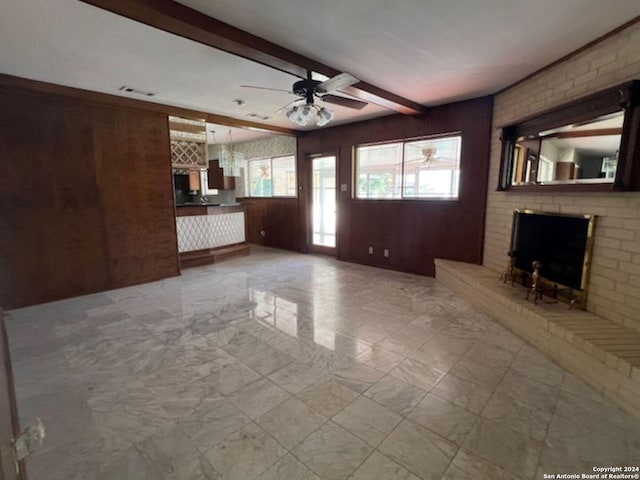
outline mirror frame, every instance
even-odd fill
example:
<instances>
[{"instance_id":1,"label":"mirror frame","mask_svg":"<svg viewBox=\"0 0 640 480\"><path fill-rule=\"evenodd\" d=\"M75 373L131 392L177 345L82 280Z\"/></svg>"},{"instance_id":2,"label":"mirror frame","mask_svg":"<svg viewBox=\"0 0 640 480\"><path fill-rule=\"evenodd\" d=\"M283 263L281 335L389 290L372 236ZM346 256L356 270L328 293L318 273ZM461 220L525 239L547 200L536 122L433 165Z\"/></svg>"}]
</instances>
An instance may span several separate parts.
<instances>
[{"instance_id":1,"label":"mirror frame","mask_svg":"<svg viewBox=\"0 0 640 480\"><path fill-rule=\"evenodd\" d=\"M597 191L640 191L640 80L632 80L564 104L501 127L502 131L501 139L502 145L498 191L570 191L574 192ZM564 126L568 124L583 122L621 110L625 112L617 168L614 182L592 183L577 183L543 184L536 181L525 185L513 185L511 181L514 165L513 157L517 139L524 136L536 135L540 132Z\"/></svg>"}]
</instances>

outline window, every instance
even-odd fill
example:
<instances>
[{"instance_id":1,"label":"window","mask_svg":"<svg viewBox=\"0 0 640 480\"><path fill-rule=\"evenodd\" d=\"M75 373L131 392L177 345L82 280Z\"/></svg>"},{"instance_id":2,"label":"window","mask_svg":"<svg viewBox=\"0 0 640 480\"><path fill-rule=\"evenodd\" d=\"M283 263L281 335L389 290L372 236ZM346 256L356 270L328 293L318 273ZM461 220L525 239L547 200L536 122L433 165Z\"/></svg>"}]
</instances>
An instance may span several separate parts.
<instances>
[{"instance_id":1,"label":"window","mask_svg":"<svg viewBox=\"0 0 640 480\"><path fill-rule=\"evenodd\" d=\"M460 135L374 145L365 145L356 147L355 161L356 197L364 199L412 199L435 198L454 199L458 197L460 163L461 137Z\"/></svg>"},{"instance_id":2,"label":"window","mask_svg":"<svg viewBox=\"0 0 640 480\"><path fill-rule=\"evenodd\" d=\"M294 156L280 157L249 160L247 163L247 180L249 196L256 197L296 197L296 169Z\"/></svg>"},{"instance_id":3,"label":"window","mask_svg":"<svg viewBox=\"0 0 640 480\"><path fill-rule=\"evenodd\" d=\"M218 189L211 189L208 187L209 183L208 176L208 170L200 170L200 179L201 193L203 196L212 195L218 195L219 192Z\"/></svg>"},{"instance_id":4,"label":"window","mask_svg":"<svg viewBox=\"0 0 640 480\"><path fill-rule=\"evenodd\" d=\"M273 187L273 196L296 196L296 181L295 158L296 157L291 156L287 157L272 158L272 168L274 180Z\"/></svg>"},{"instance_id":5,"label":"window","mask_svg":"<svg viewBox=\"0 0 640 480\"><path fill-rule=\"evenodd\" d=\"M461 136L454 136L408 142L404 144L404 177L403 198L458 198Z\"/></svg>"},{"instance_id":6,"label":"window","mask_svg":"<svg viewBox=\"0 0 640 480\"><path fill-rule=\"evenodd\" d=\"M252 160L248 162L248 175L249 189L248 189L250 196L272 196L272 192L271 159L263 159L261 160Z\"/></svg>"},{"instance_id":7,"label":"window","mask_svg":"<svg viewBox=\"0 0 640 480\"><path fill-rule=\"evenodd\" d=\"M378 145L360 146L356 148L356 171L357 185L356 194L357 198L401 198L400 192L402 171L402 143L391 143Z\"/></svg>"}]
</instances>

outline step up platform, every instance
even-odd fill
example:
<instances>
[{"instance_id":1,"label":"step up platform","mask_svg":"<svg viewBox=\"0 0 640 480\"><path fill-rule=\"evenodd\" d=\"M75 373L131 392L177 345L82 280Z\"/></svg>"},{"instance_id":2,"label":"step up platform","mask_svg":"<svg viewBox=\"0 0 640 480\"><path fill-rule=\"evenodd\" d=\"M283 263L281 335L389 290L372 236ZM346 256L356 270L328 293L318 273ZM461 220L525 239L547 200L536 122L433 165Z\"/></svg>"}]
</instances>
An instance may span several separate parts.
<instances>
[{"instance_id":1,"label":"step up platform","mask_svg":"<svg viewBox=\"0 0 640 480\"><path fill-rule=\"evenodd\" d=\"M436 259L436 279L564 367L613 400L630 413L640 419L640 332L617 324L584 310L571 309L564 303L553 303L546 297L536 305L530 300L525 299L527 289L518 285L504 284L500 279L500 274L483 266L441 259Z\"/></svg>"},{"instance_id":2,"label":"step up platform","mask_svg":"<svg viewBox=\"0 0 640 480\"><path fill-rule=\"evenodd\" d=\"M241 256L245 256L250 254L250 246L246 243L242 243L218 248L205 249L185 252L180 252L180 265L181 269L217 263L230 258Z\"/></svg>"}]
</instances>

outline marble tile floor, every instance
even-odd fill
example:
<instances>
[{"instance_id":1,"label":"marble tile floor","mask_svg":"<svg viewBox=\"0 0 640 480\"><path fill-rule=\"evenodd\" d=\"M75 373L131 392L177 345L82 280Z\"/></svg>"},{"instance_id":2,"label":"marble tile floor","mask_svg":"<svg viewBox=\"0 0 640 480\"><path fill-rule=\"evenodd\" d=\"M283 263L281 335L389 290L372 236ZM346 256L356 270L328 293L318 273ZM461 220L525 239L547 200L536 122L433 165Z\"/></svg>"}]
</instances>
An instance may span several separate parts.
<instances>
[{"instance_id":1,"label":"marble tile floor","mask_svg":"<svg viewBox=\"0 0 640 480\"><path fill-rule=\"evenodd\" d=\"M181 277L9 312L7 323L22 425L40 416L49 432L44 445L26 462L30 480L230 479L234 480L513 479L543 478L544 473L591 473L594 466L640 465L640 422L430 278L341 262L325 257L253 247L251 256L186 271Z\"/></svg>"}]
</instances>

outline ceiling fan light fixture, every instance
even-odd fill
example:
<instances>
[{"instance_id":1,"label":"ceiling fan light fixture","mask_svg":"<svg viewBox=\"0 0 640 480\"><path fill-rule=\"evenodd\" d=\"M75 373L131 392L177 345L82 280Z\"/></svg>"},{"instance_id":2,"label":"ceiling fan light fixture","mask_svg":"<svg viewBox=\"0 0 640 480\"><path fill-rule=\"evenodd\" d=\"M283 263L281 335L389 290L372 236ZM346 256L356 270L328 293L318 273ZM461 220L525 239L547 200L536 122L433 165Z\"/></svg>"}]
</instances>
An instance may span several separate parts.
<instances>
[{"instance_id":1,"label":"ceiling fan light fixture","mask_svg":"<svg viewBox=\"0 0 640 480\"><path fill-rule=\"evenodd\" d=\"M326 125L332 120L334 116L334 112L324 107L323 107L318 110L317 117L317 125L321 127Z\"/></svg>"},{"instance_id":2,"label":"ceiling fan light fixture","mask_svg":"<svg viewBox=\"0 0 640 480\"><path fill-rule=\"evenodd\" d=\"M312 119L314 112L316 113L316 124L321 127L326 125L334 118L334 112L324 107L319 107L313 103L309 104L306 104L302 106L294 106L285 112L286 118L300 126L306 126Z\"/></svg>"},{"instance_id":3,"label":"ceiling fan light fixture","mask_svg":"<svg viewBox=\"0 0 640 480\"><path fill-rule=\"evenodd\" d=\"M313 79L313 71L307 71L306 77L293 83L292 91L247 85L241 85L241 87L280 91L291 93L299 97L295 102L299 105L289 107L292 103L279 109L276 113L284 111L287 118L298 125L305 127L316 113L316 125L321 127L328 124L334 118L334 112L324 107L320 107L314 103L314 98L319 98L326 102L348 108L360 110L366 106L367 102L328 93L360 82L357 78L347 73L341 73L323 81ZM305 100L305 104L297 103Z\"/></svg>"},{"instance_id":4,"label":"ceiling fan light fixture","mask_svg":"<svg viewBox=\"0 0 640 480\"><path fill-rule=\"evenodd\" d=\"M296 123L298 123L298 107L294 106L285 113L286 117L290 120Z\"/></svg>"},{"instance_id":5,"label":"ceiling fan light fixture","mask_svg":"<svg viewBox=\"0 0 640 480\"><path fill-rule=\"evenodd\" d=\"M312 110L311 105L307 104L306 103L299 111L300 116L301 120L305 122L305 125L311 119L312 115Z\"/></svg>"},{"instance_id":6,"label":"ceiling fan light fixture","mask_svg":"<svg viewBox=\"0 0 640 480\"><path fill-rule=\"evenodd\" d=\"M308 122L308 120L302 113L302 107L295 106L286 112L287 118L293 122L301 126L305 126Z\"/></svg>"},{"instance_id":7,"label":"ceiling fan light fixture","mask_svg":"<svg viewBox=\"0 0 640 480\"><path fill-rule=\"evenodd\" d=\"M231 128L228 133L228 144L222 144L217 145L217 154L220 168L222 168L225 176L238 176L237 169L240 163L244 161L244 153L236 151L234 148ZM215 145L217 143L215 139L215 131L212 130L214 143Z\"/></svg>"},{"instance_id":8,"label":"ceiling fan light fixture","mask_svg":"<svg viewBox=\"0 0 640 480\"><path fill-rule=\"evenodd\" d=\"M303 107L294 106L285 113L286 117L291 121L301 126L305 126L308 122L308 118L303 114Z\"/></svg>"}]
</instances>

